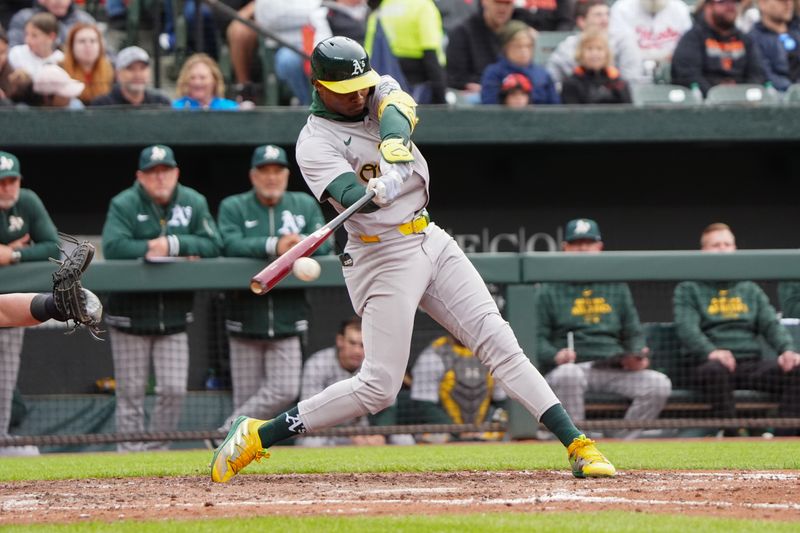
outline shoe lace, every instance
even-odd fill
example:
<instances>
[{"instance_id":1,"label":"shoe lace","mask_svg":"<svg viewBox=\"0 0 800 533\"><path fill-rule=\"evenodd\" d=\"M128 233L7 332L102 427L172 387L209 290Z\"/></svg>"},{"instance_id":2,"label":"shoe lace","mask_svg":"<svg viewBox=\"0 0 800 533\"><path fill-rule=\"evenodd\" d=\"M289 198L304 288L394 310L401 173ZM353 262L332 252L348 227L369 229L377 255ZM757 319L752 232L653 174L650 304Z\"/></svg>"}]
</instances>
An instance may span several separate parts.
<instances>
[{"instance_id":1,"label":"shoe lace","mask_svg":"<svg viewBox=\"0 0 800 533\"><path fill-rule=\"evenodd\" d=\"M603 462L607 460L594 445L595 441L585 437L583 437L575 443L576 445L573 452L573 455L577 455L580 451L580 456L585 460L589 462L601 461Z\"/></svg>"},{"instance_id":2,"label":"shoe lace","mask_svg":"<svg viewBox=\"0 0 800 533\"><path fill-rule=\"evenodd\" d=\"M250 445L246 442L242 444L237 443L236 446L240 453L233 459L228 460L234 473L237 473L255 459L256 463L271 456L266 449L261 449Z\"/></svg>"}]
</instances>

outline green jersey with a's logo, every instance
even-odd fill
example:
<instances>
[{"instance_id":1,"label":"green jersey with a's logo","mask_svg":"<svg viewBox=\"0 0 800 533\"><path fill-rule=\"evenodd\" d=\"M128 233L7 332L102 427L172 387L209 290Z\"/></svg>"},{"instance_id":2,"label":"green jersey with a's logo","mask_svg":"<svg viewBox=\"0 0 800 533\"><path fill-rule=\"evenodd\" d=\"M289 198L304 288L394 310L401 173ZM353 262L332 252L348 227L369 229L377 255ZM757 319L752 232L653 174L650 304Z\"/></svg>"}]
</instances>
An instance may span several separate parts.
<instances>
[{"instance_id":1,"label":"green jersey with a's logo","mask_svg":"<svg viewBox=\"0 0 800 533\"><path fill-rule=\"evenodd\" d=\"M763 290L756 284L749 281L701 282L690 281L679 283L674 292L674 314L677 331L685 351L699 359L703 359L712 351L718 349L731 350L736 358L761 357L762 347L759 335L778 353L793 349L793 343L790 335L777 319L775 310Z\"/></svg>"},{"instance_id":2,"label":"green jersey with a's logo","mask_svg":"<svg viewBox=\"0 0 800 533\"><path fill-rule=\"evenodd\" d=\"M536 307L537 357L541 368L552 368L555 354L568 346L568 335L572 333L579 362L583 362L615 356L627 352L639 352L645 347L645 339L628 285L623 283L545 283L538 290Z\"/></svg>"}]
</instances>

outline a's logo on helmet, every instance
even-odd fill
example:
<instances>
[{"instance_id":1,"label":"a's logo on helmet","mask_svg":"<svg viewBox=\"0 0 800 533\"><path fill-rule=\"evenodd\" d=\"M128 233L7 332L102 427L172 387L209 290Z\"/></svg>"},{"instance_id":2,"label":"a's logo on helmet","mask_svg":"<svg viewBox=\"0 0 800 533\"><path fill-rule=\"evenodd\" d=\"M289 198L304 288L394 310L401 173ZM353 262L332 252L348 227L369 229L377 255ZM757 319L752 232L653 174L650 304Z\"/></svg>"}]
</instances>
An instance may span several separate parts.
<instances>
[{"instance_id":1,"label":"a's logo on helmet","mask_svg":"<svg viewBox=\"0 0 800 533\"><path fill-rule=\"evenodd\" d=\"M364 73L365 64L365 60L363 59L359 60L355 59L353 59L353 65L354 69L351 75L353 76L360 75Z\"/></svg>"}]
</instances>

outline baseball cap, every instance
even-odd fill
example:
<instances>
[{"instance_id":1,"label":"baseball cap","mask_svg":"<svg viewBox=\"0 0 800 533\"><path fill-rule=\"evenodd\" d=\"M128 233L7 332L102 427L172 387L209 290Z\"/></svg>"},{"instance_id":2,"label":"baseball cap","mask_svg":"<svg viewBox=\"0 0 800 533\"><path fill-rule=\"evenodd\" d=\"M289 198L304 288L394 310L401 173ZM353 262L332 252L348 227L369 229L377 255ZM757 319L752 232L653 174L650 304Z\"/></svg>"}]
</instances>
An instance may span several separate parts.
<instances>
[{"instance_id":1,"label":"baseball cap","mask_svg":"<svg viewBox=\"0 0 800 533\"><path fill-rule=\"evenodd\" d=\"M145 50L137 46L129 46L120 51L117 55L115 62L115 68L118 70L126 69L132 64L136 62L142 62L148 65L150 64L150 56Z\"/></svg>"},{"instance_id":2,"label":"baseball cap","mask_svg":"<svg viewBox=\"0 0 800 533\"><path fill-rule=\"evenodd\" d=\"M85 84L72 78L65 70L58 66L53 64L46 64L41 66L33 77L33 91L38 94L47 95L55 95L70 98L75 98L83 92Z\"/></svg>"},{"instance_id":3,"label":"baseball cap","mask_svg":"<svg viewBox=\"0 0 800 533\"><path fill-rule=\"evenodd\" d=\"M171 148L164 145L152 145L142 150L139 159L139 170L144 171L159 165L165 165L173 168L178 166Z\"/></svg>"},{"instance_id":4,"label":"baseball cap","mask_svg":"<svg viewBox=\"0 0 800 533\"><path fill-rule=\"evenodd\" d=\"M572 220L567 223L566 227L564 241L569 242L580 240L588 240L601 241L602 239L598 224L594 220L582 218Z\"/></svg>"},{"instance_id":5,"label":"baseball cap","mask_svg":"<svg viewBox=\"0 0 800 533\"><path fill-rule=\"evenodd\" d=\"M17 157L10 153L6 152L0 151L0 179L10 177L21 177L20 165Z\"/></svg>"},{"instance_id":6,"label":"baseball cap","mask_svg":"<svg viewBox=\"0 0 800 533\"><path fill-rule=\"evenodd\" d=\"M286 153L283 148L275 145L267 144L256 148L253 153L251 163L251 168L255 168L269 164L275 164L288 167L288 161Z\"/></svg>"},{"instance_id":7,"label":"baseball cap","mask_svg":"<svg viewBox=\"0 0 800 533\"><path fill-rule=\"evenodd\" d=\"M530 80L524 75L520 73L509 73L502 81L501 90L501 94L505 95L514 90L520 90L529 94L532 89L532 85Z\"/></svg>"}]
</instances>

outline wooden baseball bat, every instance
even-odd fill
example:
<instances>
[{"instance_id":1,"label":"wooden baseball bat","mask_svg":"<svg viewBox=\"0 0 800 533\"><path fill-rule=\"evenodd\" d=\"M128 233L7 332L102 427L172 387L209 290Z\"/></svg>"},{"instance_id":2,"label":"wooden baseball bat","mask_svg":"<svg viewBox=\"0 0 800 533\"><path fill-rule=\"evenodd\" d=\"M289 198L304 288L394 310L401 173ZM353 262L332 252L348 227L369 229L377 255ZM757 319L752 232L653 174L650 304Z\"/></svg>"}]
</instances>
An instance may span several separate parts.
<instances>
[{"instance_id":1,"label":"wooden baseball bat","mask_svg":"<svg viewBox=\"0 0 800 533\"><path fill-rule=\"evenodd\" d=\"M265 294L270 290L281 280L291 272L293 264L299 257L308 257L338 228L353 215L357 213L375 197L375 191L368 190L363 197L350 206L321 228L306 237L276 259L252 278L250 284L251 291L259 296Z\"/></svg>"}]
</instances>

